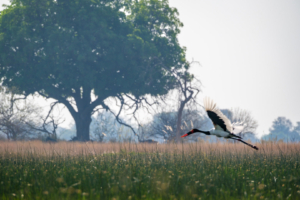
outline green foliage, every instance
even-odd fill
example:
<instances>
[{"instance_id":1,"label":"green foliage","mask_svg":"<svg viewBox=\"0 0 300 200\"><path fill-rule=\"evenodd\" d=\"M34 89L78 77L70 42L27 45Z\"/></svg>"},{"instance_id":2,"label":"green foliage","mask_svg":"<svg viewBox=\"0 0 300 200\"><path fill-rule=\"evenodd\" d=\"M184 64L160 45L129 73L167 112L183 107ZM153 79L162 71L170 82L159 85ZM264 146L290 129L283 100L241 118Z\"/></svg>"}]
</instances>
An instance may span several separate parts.
<instances>
[{"instance_id":1,"label":"green foliage","mask_svg":"<svg viewBox=\"0 0 300 200\"><path fill-rule=\"evenodd\" d=\"M180 47L177 36L182 25L178 18L177 10L169 7L167 0L160 1L156 0L131 1L117 0L13 0L11 5L2 12L0 18L0 76L5 86L15 86L25 95L37 92L44 96L56 99L67 106L76 123L77 128L88 127L90 121L90 115L95 107L101 105L107 109L104 100L110 97L115 97L126 93L138 97L146 94L157 95L165 94L174 87L175 81L170 69L179 69L186 66L185 53L185 48ZM71 106L68 97L73 97L76 103L77 110ZM98 97L93 103L90 97L92 92ZM84 131L88 135L88 128Z\"/></svg>"},{"instance_id":2,"label":"green foliage","mask_svg":"<svg viewBox=\"0 0 300 200\"><path fill-rule=\"evenodd\" d=\"M218 151L212 151L208 154L201 152L188 153L182 152L164 153L152 152L138 153L123 150L117 154L105 154L93 156L69 156L63 157L57 154L45 156L37 156L33 153L23 156L7 152L0 155L0 189L1 199L78 199L169 199L266 199L300 199L299 158L299 152L279 154L272 154L266 155L262 152L251 154L227 152L223 154Z\"/></svg>"},{"instance_id":3,"label":"green foliage","mask_svg":"<svg viewBox=\"0 0 300 200\"><path fill-rule=\"evenodd\" d=\"M4 84L9 85L15 85L27 93L44 90L47 95L58 92L65 96L73 96L74 91L81 87L90 87L95 89L96 94L100 95L103 99L121 92L126 93L130 92L138 96L148 93L155 94L161 94L166 92L166 87L160 87L166 85L170 78L162 68L178 67L178 63L184 62L184 51L179 45L176 37L179 32L180 23L177 17L177 11L169 7L166 1L141 1L136 3L119 1L61 0L56 1L38 0L16 0L9 8L1 13L1 24L0 28L1 38L0 42L1 50L1 77L6 77ZM127 16L121 11L126 5L131 14Z\"/></svg>"}]
</instances>

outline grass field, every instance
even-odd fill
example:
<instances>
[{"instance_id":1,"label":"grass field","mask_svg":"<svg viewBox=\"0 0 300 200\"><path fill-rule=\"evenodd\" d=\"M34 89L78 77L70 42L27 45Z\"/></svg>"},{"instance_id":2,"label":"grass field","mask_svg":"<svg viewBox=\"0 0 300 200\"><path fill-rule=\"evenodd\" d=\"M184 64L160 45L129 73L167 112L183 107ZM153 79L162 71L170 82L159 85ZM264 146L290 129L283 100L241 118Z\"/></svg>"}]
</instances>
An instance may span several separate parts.
<instances>
[{"instance_id":1,"label":"grass field","mask_svg":"<svg viewBox=\"0 0 300 200\"><path fill-rule=\"evenodd\" d=\"M132 199L256 199L300 199L300 144L271 143L255 144L261 149L256 151L242 144L225 143L209 144L204 143L184 144L110 144L88 143L65 143L47 144L40 142L0 142L0 199Z\"/></svg>"}]
</instances>

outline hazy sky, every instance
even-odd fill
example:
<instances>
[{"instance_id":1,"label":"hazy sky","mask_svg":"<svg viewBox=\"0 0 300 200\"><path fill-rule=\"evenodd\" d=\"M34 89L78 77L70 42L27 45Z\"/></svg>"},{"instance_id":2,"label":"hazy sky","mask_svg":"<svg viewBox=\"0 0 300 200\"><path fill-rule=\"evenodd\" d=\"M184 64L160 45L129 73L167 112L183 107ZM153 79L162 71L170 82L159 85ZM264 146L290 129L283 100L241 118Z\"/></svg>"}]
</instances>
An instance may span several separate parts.
<instances>
[{"instance_id":1,"label":"hazy sky","mask_svg":"<svg viewBox=\"0 0 300 200\"><path fill-rule=\"evenodd\" d=\"M209 96L214 99L221 108L239 107L250 111L259 124L258 133L267 133L274 119L279 116L284 116L295 122L300 120L300 39L300 1L282 0L253 0L249 1L231 0L224 1L220 0L170 0L170 5L177 8L180 14L180 18L184 25L179 40L182 45L187 47L187 59L193 59L201 63L201 67L197 67L193 72L199 77L203 84L203 92L200 97Z\"/></svg>"},{"instance_id":2,"label":"hazy sky","mask_svg":"<svg viewBox=\"0 0 300 200\"><path fill-rule=\"evenodd\" d=\"M169 0L171 6L177 8L184 26L179 37L180 44L187 47L187 56L188 60L200 61L201 66L195 66L193 72L203 83L203 91L200 95L199 102L204 96L208 96L216 101L220 108L231 108L238 107L250 111L259 124L258 130L259 134L267 133L274 119L281 115L291 119L293 123L300 120L299 104L300 100L300 0L253 0L249 1L237 0ZM8 3L8 0L0 0L0 4Z\"/></svg>"}]
</instances>

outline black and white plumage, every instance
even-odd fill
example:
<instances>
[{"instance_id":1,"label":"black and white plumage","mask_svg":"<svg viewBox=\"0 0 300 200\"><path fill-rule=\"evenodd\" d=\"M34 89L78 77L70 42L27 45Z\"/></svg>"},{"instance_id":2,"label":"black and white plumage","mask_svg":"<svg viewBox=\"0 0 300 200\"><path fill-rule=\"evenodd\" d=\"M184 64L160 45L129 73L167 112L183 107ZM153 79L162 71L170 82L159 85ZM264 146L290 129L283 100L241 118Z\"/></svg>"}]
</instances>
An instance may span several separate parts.
<instances>
[{"instance_id":1,"label":"black and white plumage","mask_svg":"<svg viewBox=\"0 0 300 200\"><path fill-rule=\"evenodd\" d=\"M214 126L214 129L209 131L202 131L197 129L193 129L189 132L181 137L185 137L191 134L198 132L203 133L207 135L214 135L218 137L222 137L228 139L233 139L241 142L257 150L258 150L258 148L242 140L240 136L235 135L233 132L234 129L229 119L218 109L216 105L211 99L205 97L204 102L204 107L206 111L208 116L211 120Z\"/></svg>"}]
</instances>

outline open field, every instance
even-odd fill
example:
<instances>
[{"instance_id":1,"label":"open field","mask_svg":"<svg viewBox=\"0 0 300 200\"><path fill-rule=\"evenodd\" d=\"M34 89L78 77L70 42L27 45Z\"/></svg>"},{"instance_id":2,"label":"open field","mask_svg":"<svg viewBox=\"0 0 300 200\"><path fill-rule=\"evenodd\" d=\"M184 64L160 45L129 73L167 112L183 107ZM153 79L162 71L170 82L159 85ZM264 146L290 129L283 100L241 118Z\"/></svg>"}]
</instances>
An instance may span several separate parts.
<instances>
[{"instance_id":1,"label":"open field","mask_svg":"<svg viewBox=\"0 0 300 200\"><path fill-rule=\"evenodd\" d=\"M63 142L52 144L36 142L0 142L0 199L132 199L300 199L300 144L270 143L256 144L261 150L256 151L242 144L225 143L209 144L205 143L183 144L111 144L89 143L67 143Z\"/></svg>"}]
</instances>

